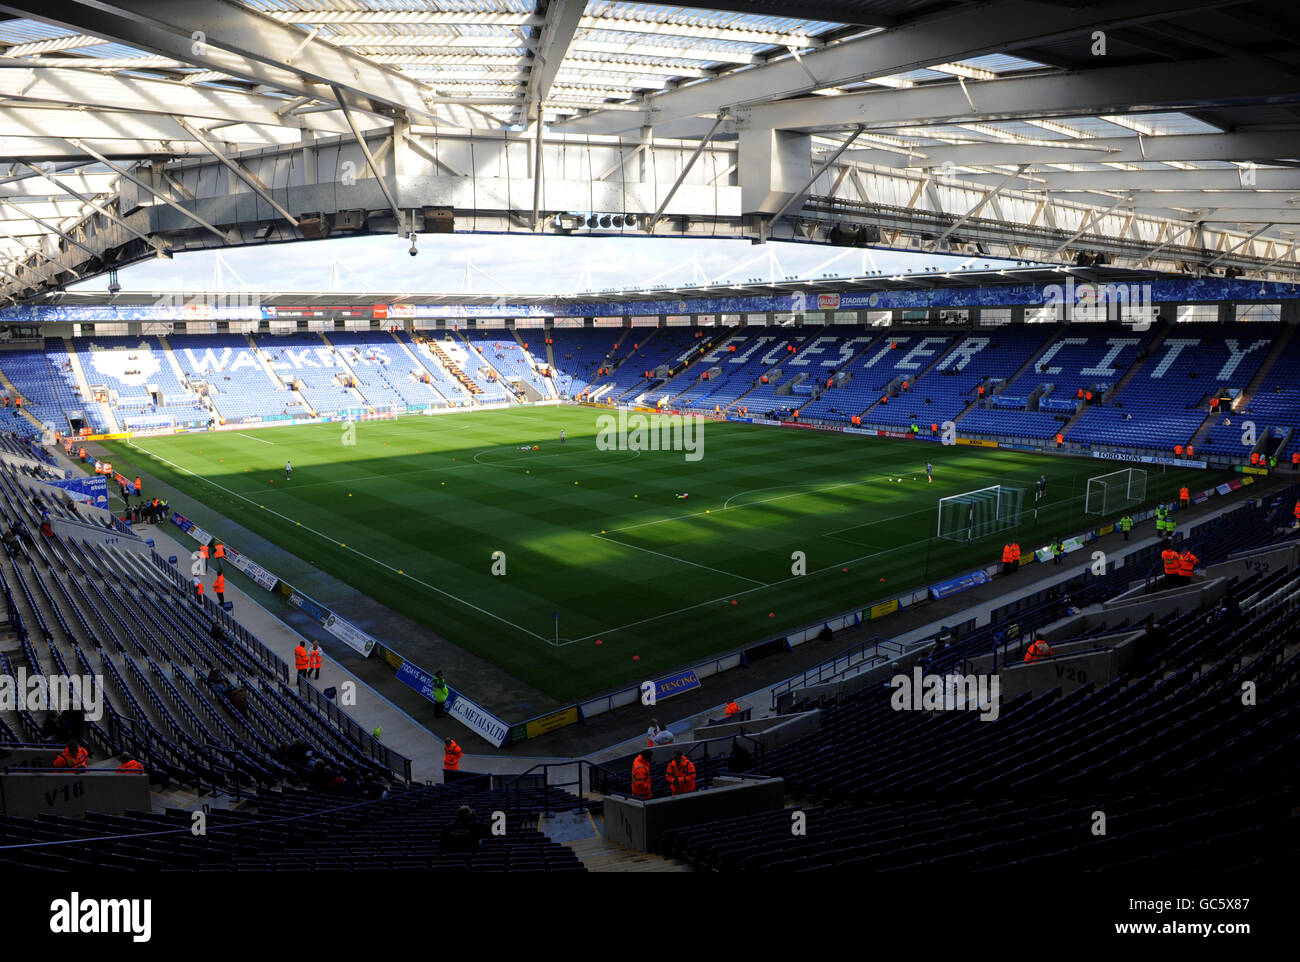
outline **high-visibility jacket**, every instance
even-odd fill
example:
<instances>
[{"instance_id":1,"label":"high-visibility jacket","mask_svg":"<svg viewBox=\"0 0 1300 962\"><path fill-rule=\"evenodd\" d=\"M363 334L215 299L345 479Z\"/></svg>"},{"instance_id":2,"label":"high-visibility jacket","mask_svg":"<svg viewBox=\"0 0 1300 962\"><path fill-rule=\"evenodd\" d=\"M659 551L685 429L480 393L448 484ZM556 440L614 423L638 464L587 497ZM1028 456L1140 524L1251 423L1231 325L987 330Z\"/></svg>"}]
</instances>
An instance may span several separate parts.
<instances>
[{"instance_id":1,"label":"high-visibility jacket","mask_svg":"<svg viewBox=\"0 0 1300 962\"><path fill-rule=\"evenodd\" d=\"M1166 517L1165 528L1167 534L1171 535L1175 532L1177 523L1176 519L1172 517Z\"/></svg>"},{"instance_id":2,"label":"high-visibility jacket","mask_svg":"<svg viewBox=\"0 0 1300 962\"><path fill-rule=\"evenodd\" d=\"M1300 520L1300 500L1297 500L1293 513L1296 518Z\"/></svg>"},{"instance_id":3,"label":"high-visibility jacket","mask_svg":"<svg viewBox=\"0 0 1300 962\"><path fill-rule=\"evenodd\" d=\"M725 709L725 715L728 717L740 713L740 708L733 700L728 702Z\"/></svg>"},{"instance_id":4,"label":"high-visibility jacket","mask_svg":"<svg viewBox=\"0 0 1300 962\"><path fill-rule=\"evenodd\" d=\"M218 574L214 581L213 588L214 592L221 593L225 592L225 580L223 574Z\"/></svg>"},{"instance_id":5,"label":"high-visibility jacket","mask_svg":"<svg viewBox=\"0 0 1300 962\"><path fill-rule=\"evenodd\" d=\"M306 670L309 666L309 661L307 649L300 643L294 649L295 670Z\"/></svg>"},{"instance_id":6,"label":"high-visibility jacket","mask_svg":"<svg viewBox=\"0 0 1300 962\"><path fill-rule=\"evenodd\" d=\"M129 759L117 769L118 773L145 773L145 770L139 762L133 759Z\"/></svg>"},{"instance_id":7,"label":"high-visibility jacket","mask_svg":"<svg viewBox=\"0 0 1300 962\"><path fill-rule=\"evenodd\" d=\"M1180 488L1179 494L1180 500L1186 501L1190 499L1189 490L1185 485L1184 487Z\"/></svg>"},{"instance_id":8,"label":"high-visibility jacket","mask_svg":"<svg viewBox=\"0 0 1300 962\"><path fill-rule=\"evenodd\" d=\"M452 739L449 745L444 746L444 754L443 767L445 771L458 771L461 757L463 754L463 749Z\"/></svg>"},{"instance_id":9,"label":"high-visibility jacket","mask_svg":"<svg viewBox=\"0 0 1300 962\"><path fill-rule=\"evenodd\" d=\"M1010 563L1013 559L1012 548L1010 544L1005 544L1002 556L1002 563Z\"/></svg>"},{"instance_id":10,"label":"high-visibility jacket","mask_svg":"<svg viewBox=\"0 0 1300 962\"><path fill-rule=\"evenodd\" d=\"M225 549L223 543L217 543L214 549L214 556L218 559L223 559L225 556Z\"/></svg>"},{"instance_id":11,"label":"high-visibility jacket","mask_svg":"<svg viewBox=\"0 0 1300 962\"><path fill-rule=\"evenodd\" d=\"M1170 548L1166 548L1161 554L1165 575L1175 575L1179 573L1180 569L1180 558L1179 553Z\"/></svg>"},{"instance_id":12,"label":"high-visibility jacket","mask_svg":"<svg viewBox=\"0 0 1300 962\"><path fill-rule=\"evenodd\" d=\"M1044 640L1040 639L1034 642L1027 650L1024 659L1025 662L1031 662L1036 660L1041 657L1045 657L1052 654L1051 649Z\"/></svg>"},{"instance_id":13,"label":"high-visibility jacket","mask_svg":"<svg viewBox=\"0 0 1300 962\"><path fill-rule=\"evenodd\" d=\"M203 543L198 550L200 558L207 560L209 557L209 550L207 545Z\"/></svg>"},{"instance_id":14,"label":"high-visibility jacket","mask_svg":"<svg viewBox=\"0 0 1300 962\"><path fill-rule=\"evenodd\" d=\"M134 490L138 495L141 491L142 487L142 483L140 477L136 477L134 481Z\"/></svg>"},{"instance_id":15,"label":"high-visibility jacket","mask_svg":"<svg viewBox=\"0 0 1300 962\"><path fill-rule=\"evenodd\" d=\"M88 768L89 753L85 748L79 746L74 753L70 754L66 747L54 760L53 767L58 768L68 768L76 770Z\"/></svg>"},{"instance_id":16,"label":"high-visibility jacket","mask_svg":"<svg viewBox=\"0 0 1300 962\"><path fill-rule=\"evenodd\" d=\"M195 581L194 587L196 592L196 596L200 598L202 597L204 591L204 587L201 581Z\"/></svg>"},{"instance_id":17,"label":"high-visibility jacket","mask_svg":"<svg viewBox=\"0 0 1300 962\"><path fill-rule=\"evenodd\" d=\"M1126 515L1120 521L1120 526L1121 530L1126 532L1131 530L1133 526L1133 521L1131 517Z\"/></svg>"},{"instance_id":18,"label":"high-visibility jacket","mask_svg":"<svg viewBox=\"0 0 1300 962\"><path fill-rule=\"evenodd\" d=\"M309 663L309 668L316 669L321 667L323 662L322 651L317 647L311 650L308 655Z\"/></svg>"},{"instance_id":19,"label":"high-visibility jacket","mask_svg":"<svg viewBox=\"0 0 1300 962\"><path fill-rule=\"evenodd\" d=\"M1179 574L1189 578L1193 575L1194 569L1199 560L1190 550L1185 550L1179 557Z\"/></svg>"},{"instance_id":20,"label":"high-visibility jacket","mask_svg":"<svg viewBox=\"0 0 1300 962\"><path fill-rule=\"evenodd\" d=\"M666 775L673 795L682 794L694 791L696 787L695 780L695 766L685 755L679 759L675 759L667 764Z\"/></svg>"},{"instance_id":21,"label":"high-visibility jacket","mask_svg":"<svg viewBox=\"0 0 1300 962\"><path fill-rule=\"evenodd\" d=\"M1021 549L1018 543L1013 542L1011 546L1012 552L1012 562L1018 563L1021 558Z\"/></svg>"},{"instance_id":22,"label":"high-visibility jacket","mask_svg":"<svg viewBox=\"0 0 1300 962\"><path fill-rule=\"evenodd\" d=\"M449 695L449 686L444 682L434 684L433 691L435 702L439 704L445 703Z\"/></svg>"},{"instance_id":23,"label":"high-visibility jacket","mask_svg":"<svg viewBox=\"0 0 1300 962\"><path fill-rule=\"evenodd\" d=\"M651 766L643 760L641 756L637 756L633 761L632 770L631 791L634 796L642 798L650 798L652 795Z\"/></svg>"}]
</instances>

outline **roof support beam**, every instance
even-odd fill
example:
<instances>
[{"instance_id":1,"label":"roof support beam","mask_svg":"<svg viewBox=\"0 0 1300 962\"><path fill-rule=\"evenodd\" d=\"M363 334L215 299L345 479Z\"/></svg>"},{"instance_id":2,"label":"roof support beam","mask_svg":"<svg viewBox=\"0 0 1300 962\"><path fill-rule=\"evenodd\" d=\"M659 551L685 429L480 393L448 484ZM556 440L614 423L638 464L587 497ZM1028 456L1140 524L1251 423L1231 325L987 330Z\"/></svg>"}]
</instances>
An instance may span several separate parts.
<instances>
[{"instance_id":1,"label":"roof support beam","mask_svg":"<svg viewBox=\"0 0 1300 962\"><path fill-rule=\"evenodd\" d=\"M165 244L137 229L121 218L106 209L88 196L81 193L63 183L53 175L27 162L21 163L34 173L43 177L61 190L81 201L120 227L153 247L158 254L162 255L167 249Z\"/></svg>"},{"instance_id":2,"label":"roof support beam","mask_svg":"<svg viewBox=\"0 0 1300 962\"><path fill-rule=\"evenodd\" d=\"M298 220L274 199L264 185L239 164L229 158L201 133L182 119L177 118L179 123L220 162L259 196L265 200L294 227L298 227Z\"/></svg>"},{"instance_id":3,"label":"roof support beam","mask_svg":"<svg viewBox=\"0 0 1300 962\"><path fill-rule=\"evenodd\" d=\"M389 204L397 223L400 232L402 218L396 199L384 178L368 145L365 137L359 129L339 87L333 84L331 88L347 123L366 160L367 165ZM392 132L390 136L397 137L396 132Z\"/></svg>"},{"instance_id":4,"label":"roof support beam","mask_svg":"<svg viewBox=\"0 0 1300 962\"><path fill-rule=\"evenodd\" d=\"M540 125L541 116L540 111L563 64L575 36L586 6L585 0L550 0L545 12L545 20L538 35L524 101L519 110L520 123L527 123L535 117Z\"/></svg>"},{"instance_id":5,"label":"roof support beam","mask_svg":"<svg viewBox=\"0 0 1300 962\"><path fill-rule=\"evenodd\" d=\"M83 275L73 268L62 264L35 246L27 243L22 238L11 233L0 226L0 233L31 253L53 265L59 271L67 271L79 280Z\"/></svg>"},{"instance_id":6,"label":"roof support beam","mask_svg":"<svg viewBox=\"0 0 1300 962\"><path fill-rule=\"evenodd\" d=\"M656 225L674 196L726 117L728 113L724 110L719 112L707 135L701 139L680 173L671 186L665 197L649 220L646 227L647 232L652 234Z\"/></svg>"},{"instance_id":7,"label":"roof support beam","mask_svg":"<svg viewBox=\"0 0 1300 962\"><path fill-rule=\"evenodd\" d=\"M987 191L972 208L962 215L933 242L932 250L937 250L940 245L963 224L972 217L977 216L982 209L995 198L998 193L1013 179L1019 176L1024 169L1023 165L1014 172L1006 176L999 184Z\"/></svg>"},{"instance_id":8,"label":"roof support beam","mask_svg":"<svg viewBox=\"0 0 1300 962\"><path fill-rule=\"evenodd\" d=\"M207 230L227 244L231 243L230 236L158 190L147 182L117 164L76 138L71 138L67 141L73 146L87 153L125 179L139 187Z\"/></svg>"},{"instance_id":9,"label":"roof support beam","mask_svg":"<svg viewBox=\"0 0 1300 962\"><path fill-rule=\"evenodd\" d=\"M776 222L797 204L801 206L806 200L810 189L822 175L834 165L839 158L856 140L864 129L859 125L844 141L814 172L810 178L799 190L795 191L765 223L760 222L760 240L764 240L765 228Z\"/></svg>"},{"instance_id":10,"label":"roof support beam","mask_svg":"<svg viewBox=\"0 0 1300 962\"><path fill-rule=\"evenodd\" d=\"M1221 260L1247 245L1271 226L1273 224L1265 224L1253 232L1237 244L1225 250L1215 258L1208 262L1207 267L1212 267ZM1226 233L1223 237L1227 237Z\"/></svg>"},{"instance_id":11,"label":"roof support beam","mask_svg":"<svg viewBox=\"0 0 1300 962\"><path fill-rule=\"evenodd\" d=\"M1213 58L1165 64L1110 67L1008 78L968 85L971 100L956 82L829 97L803 98L737 110L735 122L782 129L812 130L864 123L869 129L1099 114L1148 113L1155 109L1183 109L1207 102L1270 103L1300 101L1300 87L1295 80L1269 68L1244 66L1231 59Z\"/></svg>"},{"instance_id":12,"label":"roof support beam","mask_svg":"<svg viewBox=\"0 0 1300 962\"><path fill-rule=\"evenodd\" d=\"M1125 202L1125 198L1120 198L1111 207L1103 211L1099 210L1092 213L1084 218L1080 228L1063 243L1056 247L1051 253L1052 258L1059 255L1066 248L1089 230L1105 216L1109 214Z\"/></svg>"},{"instance_id":13,"label":"roof support beam","mask_svg":"<svg viewBox=\"0 0 1300 962\"><path fill-rule=\"evenodd\" d=\"M0 205L8 206L20 214L27 217L50 232L58 236L70 244L77 247L90 256L93 260L102 262L101 254L57 227L27 211L5 198L0 198ZM60 270L68 270L63 265L59 264ZM51 259L51 263L59 263Z\"/></svg>"},{"instance_id":14,"label":"roof support beam","mask_svg":"<svg viewBox=\"0 0 1300 962\"><path fill-rule=\"evenodd\" d=\"M569 132L616 133L717 111L718 107L735 107L806 94L816 89L880 77L1083 34L1153 20L1199 8L1226 5L1222 0L1182 2L1175 0L1109 0L1075 9L1024 0L997 0L916 20L898 28L835 44L801 55L801 61L788 56L751 69L719 76L706 84L692 85L647 98L644 109L633 114L600 109L562 125Z\"/></svg>"}]
</instances>

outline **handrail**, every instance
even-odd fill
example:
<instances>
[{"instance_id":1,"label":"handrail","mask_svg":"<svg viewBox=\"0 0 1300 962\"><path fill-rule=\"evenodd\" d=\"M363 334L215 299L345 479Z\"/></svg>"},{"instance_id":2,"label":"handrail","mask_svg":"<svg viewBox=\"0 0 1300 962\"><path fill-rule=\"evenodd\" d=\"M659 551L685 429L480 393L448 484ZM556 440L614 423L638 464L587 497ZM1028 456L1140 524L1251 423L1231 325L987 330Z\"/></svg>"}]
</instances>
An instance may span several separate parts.
<instances>
[{"instance_id":1,"label":"handrail","mask_svg":"<svg viewBox=\"0 0 1300 962\"><path fill-rule=\"evenodd\" d=\"M328 698L305 678L300 676L297 680L298 691L309 704L321 711L340 728L344 735L353 740L364 754L402 777L406 785L412 782L412 763L411 759L385 746L334 702Z\"/></svg>"},{"instance_id":2,"label":"handrail","mask_svg":"<svg viewBox=\"0 0 1300 962\"><path fill-rule=\"evenodd\" d=\"M905 648L902 644L879 637L873 636L838 653L825 661L806 670L802 675L789 678L770 689L772 709L775 709L779 696L799 688L830 681L866 664L874 664L877 658L882 658L881 647L888 649L893 656L904 654ZM867 648L872 648L871 656L866 656ZM863 655L858 660L854 661L854 655ZM845 662L840 668L841 661Z\"/></svg>"}]
</instances>

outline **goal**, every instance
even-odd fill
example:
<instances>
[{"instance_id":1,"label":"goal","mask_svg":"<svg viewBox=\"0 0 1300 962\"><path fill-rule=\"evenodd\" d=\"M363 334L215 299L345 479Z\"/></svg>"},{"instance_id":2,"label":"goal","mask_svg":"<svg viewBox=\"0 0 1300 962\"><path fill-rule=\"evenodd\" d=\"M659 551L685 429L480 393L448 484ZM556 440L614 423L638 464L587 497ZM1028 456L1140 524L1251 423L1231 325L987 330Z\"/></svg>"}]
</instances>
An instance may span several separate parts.
<instances>
[{"instance_id":1,"label":"goal","mask_svg":"<svg viewBox=\"0 0 1300 962\"><path fill-rule=\"evenodd\" d=\"M1144 469L1128 468L1088 479L1085 504L1085 513L1103 515L1113 514L1142 503L1146 497L1146 473Z\"/></svg>"},{"instance_id":2,"label":"goal","mask_svg":"<svg viewBox=\"0 0 1300 962\"><path fill-rule=\"evenodd\" d=\"M937 537L965 543L1020 525L1026 490L999 484L981 489L940 499Z\"/></svg>"}]
</instances>

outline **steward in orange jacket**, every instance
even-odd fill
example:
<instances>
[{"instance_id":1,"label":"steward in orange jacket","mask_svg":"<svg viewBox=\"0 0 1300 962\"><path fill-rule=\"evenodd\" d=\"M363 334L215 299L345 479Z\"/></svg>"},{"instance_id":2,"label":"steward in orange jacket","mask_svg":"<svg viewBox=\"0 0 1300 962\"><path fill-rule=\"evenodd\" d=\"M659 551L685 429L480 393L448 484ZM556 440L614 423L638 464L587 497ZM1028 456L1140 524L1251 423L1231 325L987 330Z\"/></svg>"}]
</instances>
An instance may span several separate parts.
<instances>
[{"instance_id":1,"label":"steward in orange jacket","mask_svg":"<svg viewBox=\"0 0 1300 962\"><path fill-rule=\"evenodd\" d=\"M309 666L309 662L308 651L301 640L294 649L294 656L295 668L299 676L304 675Z\"/></svg>"},{"instance_id":2,"label":"steward in orange jacket","mask_svg":"<svg viewBox=\"0 0 1300 962\"><path fill-rule=\"evenodd\" d=\"M460 760L463 754L463 750L452 738L447 738L444 743L444 755L443 768L444 772L453 771L451 772L459 771Z\"/></svg>"},{"instance_id":3,"label":"steward in orange jacket","mask_svg":"<svg viewBox=\"0 0 1300 962\"><path fill-rule=\"evenodd\" d=\"M674 796L694 791L696 787L695 780L695 767L689 758L684 755L682 751L678 749L673 760L667 765L666 776Z\"/></svg>"},{"instance_id":4,"label":"steward in orange jacket","mask_svg":"<svg viewBox=\"0 0 1300 962\"><path fill-rule=\"evenodd\" d=\"M1039 638L1032 644L1026 652L1024 660L1026 663L1035 661L1040 658L1050 656L1053 652L1044 639Z\"/></svg>"},{"instance_id":5,"label":"steward in orange jacket","mask_svg":"<svg viewBox=\"0 0 1300 962\"><path fill-rule=\"evenodd\" d=\"M633 796L646 799L652 797L651 764L649 750L645 750L633 760L632 770L631 791Z\"/></svg>"},{"instance_id":6,"label":"steward in orange jacket","mask_svg":"<svg viewBox=\"0 0 1300 962\"><path fill-rule=\"evenodd\" d=\"M54 768L65 768L73 770L84 770L88 768L89 753L86 749L75 742L68 743L63 751L52 762Z\"/></svg>"}]
</instances>

